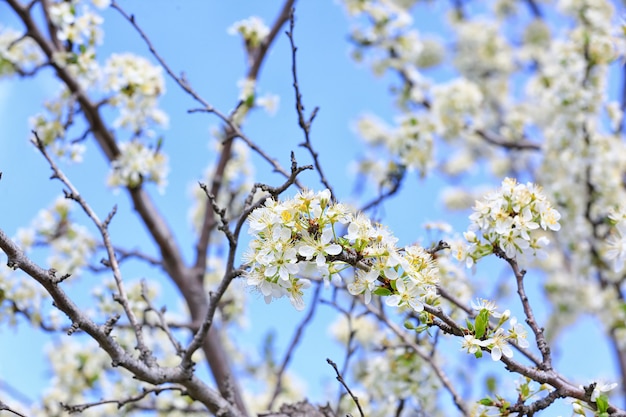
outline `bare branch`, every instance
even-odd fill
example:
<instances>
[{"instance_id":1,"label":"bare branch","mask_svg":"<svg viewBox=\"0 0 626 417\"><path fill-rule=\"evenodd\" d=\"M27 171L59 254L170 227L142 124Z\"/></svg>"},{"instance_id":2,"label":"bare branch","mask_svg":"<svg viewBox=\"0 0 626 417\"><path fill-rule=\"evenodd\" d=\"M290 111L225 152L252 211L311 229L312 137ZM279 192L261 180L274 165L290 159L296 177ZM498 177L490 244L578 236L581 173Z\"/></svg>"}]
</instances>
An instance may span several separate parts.
<instances>
[{"instance_id":1,"label":"bare branch","mask_svg":"<svg viewBox=\"0 0 626 417\"><path fill-rule=\"evenodd\" d=\"M203 106L208 111L213 112L213 107L206 101L195 91L184 77L183 75L177 76L165 60L158 52L147 35L138 24L135 16L127 13L122 8L116 1L111 1L111 7L119 12L133 27L146 44L152 54L167 73L176 83L184 91Z\"/></svg>"},{"instance_id":2,"label":"bare branch","mask_svg":"<svg viewBox=\"0 0 626 417\"><path fill-rule=\"evenodd\" d=\"M536 151L541 150L541 146L532 142L528 141L524 139L517 141L511 141L501 137L491 131L487 131L482 129L477 129L473 132L475 133L489 143L497 146L502 148L514 150L531 150Z\"/></svg>"},{"instance_id":3,"label":"bare branch","mask_svg":"<svg viewBox=\"0 0 626 417\"><path fill-rule=\"evenodd\" d=\"M167 383L178 383L186 388L190 396L203 404L214 413L220 413L234 417L244 416L218 393L214 391L195 376L180 367L170 368L162 368L155 364L149 366L143 361L135 358L133 354L126 352L106 331L103 327L98 325L89 318L50 277L48 271L40 267L27 257L23 252L10 238L4 231L0 229L0 248L8 257L7 265L11 268L20 269L38 282L50 295L54 302L54 306L66 314L71 321L79 328L89 334L111 358L113 367L120 366L128 370L138 379L155 385Z\"/></svg>"},{"instance_id":4,"label":"bare branch","mask_svg":"<svg viewBox=\"0 0 626 417\"><path fill-rule=\"evenodd\" d=\"M115 213L116 209L114 208L103 223L90 206L82 197L78 191L64 174L58 167L47 151L46 147L40 139L37 132L33 131L35 137L33 143L45 158L53 171L53 178L59 179L70 191L66 193L66 197L75 200L96 226L101 234L104 245L108 255L107 261L113 273L118 292L114 297L116 301L121 304L127 317L133 328L137 342L137 348L140 352L142 358L146 363L150 363L154 361L152 353L145 343L141 327L135 315L130 306L124 285L122 281L121 272L110 239L108 231L108 225Z\"/></svg>"},{"instance_id":5,"label":"bare branch","mask_svg":"<svg viewBox=\"0 0 626 417\"><path fill-rule=\"evenodd\" d=\"M106 404L117 404L117 408L120 409L125 406L142 400L152 394L158 395L163 392L172 391L179 391L183 395L187 395L186 390L177 386L159 386L161 387L147 388L143 388L142 392L134 396L123 399L100 400L95 402L72 405L61 403L61 405L65 410L71 414L77 413L81 413L90 408Z\"/></svg>"},{"instance_id":6,"label":"bare branch","mask_svg":"<svg viewBox=\"0 0 626 417\"><path fill-rule=\"evenodd\" d=\"M336 379L342 384L354 402L358 409L361 417L364 417L364 413L359 402L358 397L352 392L340 373L335 362L328 358L327 359L328 364L332 366L335 371L336 375Z\"/></svg>"},{"instance_id":7,"label":"bare branch","mask_svg":"<svg viewBox=\"0 0 626 417\"><path fill-rule=\"evenodd\" d=\"M27 417L27 416L13 409L6 404L4 402L0 401L0 411L6 411L15 415L19 417Z\"/></svg>"},{"instance_id":8,"label":"bare branch","mask_svg":"<svg viewBox=\"0 0 626 417\"><path fill-rule=\"evenodd\" d=\"M229 228L229 222L226 216L226 210L218 206L215 195L211 194L206 184L200 182L199 184L200 188L204 191L210 203L214 213L217 214L222 224L217 228L224 233L228 241L230 246L236 246L237 242L234 236L231 232Z\"/></svg>"},{"instance_id":9,"label":"bare branch","mask_svg":"<svg viewBox=\"0 0 626 417\"><path fill-rule=\"evenodd\" d=\"M296 56L297 48L294 39L295 15L295 10L291 9L289 21L290 22L289 29L286 33L289 39L292 53L292 69L293 85L296 103L296 109L298 117L298 123L305 137L305 142L299 145L308 150L312 157L321 182L330 191L332 202L337 200L332 187L326 178L319 159L319 154L313 147L310 137L310 132L312 123L319 109L316 106L308 118L304 114L304 106L297 76L297 63Z\"/></svg>"},{"instance_id":10,"label":"bare branch","mask_svg":"<svg viewBox=\"0 0 626 417\"><path fill-rule=\"evenodd\" d=\"M552 370L552 365L550 349L543 332L543 328L538 325L526 294L523 281L526 271L519 268L517 261L513 258L508 258L502 249L496 246L494 249L494 254L503 259L509 264L516 278L517 292L523 307L524 312L526 316L526 322L534 333L538 349L541 353L542 357L542 361L539 368L546 371Z\"/></svg>"},{"instance_id":11,"label":"bare branch","mask_svg":"<svg viewBox=\"0 0 626 417\"><path fill-rule=\"evenodd\" d=\"M146 280L141 280L141 295L144 300L148 306L144 313L151 311L157 315L158 319L157 327L161 329L166 335L170 341L176 352L180 357L183 353L183 349L181 345L171 332L170 326L165 319L164 315L165 311L165 307L160 309L156 309L147 295L148 291Z\"/></svg>"}]
</instances>

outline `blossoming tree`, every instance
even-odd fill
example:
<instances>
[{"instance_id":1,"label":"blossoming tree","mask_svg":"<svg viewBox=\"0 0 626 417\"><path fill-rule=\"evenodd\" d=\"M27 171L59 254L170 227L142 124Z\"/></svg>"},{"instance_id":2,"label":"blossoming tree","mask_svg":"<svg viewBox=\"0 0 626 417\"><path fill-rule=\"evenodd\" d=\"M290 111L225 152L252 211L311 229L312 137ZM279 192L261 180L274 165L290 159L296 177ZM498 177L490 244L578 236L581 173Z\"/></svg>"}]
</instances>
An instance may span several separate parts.
<instances>
[{"instance_id":1,"label":"blossoming tree","mask_svg":"<svg viewBox=\"0 0 626 417\"><path fill-rule=\"evenodd\" d=\"M616 95L617 78L624 84L624 27L619 20L619 5L603 0L454 1L448 6L413 0L340 0L351 26L349 38L352 55L390 83L394 121L367 114L354 124L367 149L354 165L368 185L354 195L342 195L329 176L329 165L348 165L350 156L325 154L313 131L318 110L305 112L306 86L298 80L297 23L308 20L292 0L276 6L277 18L268 24L254 16L223 26L242 41L247 64L232 111L221 110L168 61L128 4L109 0L2 0L2 13L13 16L0 26L0 76L3 83L54 76L56 89L23 132L51 172L58 199L10 236L11 218L0 217L0 243L5 265L0 271L0 327L33 328L48 335L49 385L32 404L11 387L11 375L0 375L0 411L16 416L109 415L331 416L498 415L548 415L565 402L575 415L626 416L626 288L626 149L622 137L626 90ZM195 179L189 211L194 232L190 236L173 227L163 198L180 179L168 165L195 152L190 142L168 154L167 114L160 106L166 90L181 92L196 104L188 113L201 113L218 121L211 165ZM277 97L258 93L263 86L262 67L280 41L288 46L290 61L280 63L288 70L294 103L293 118L303 139L284 141L284 149L304 148L306 161L294 155L286 166L269 151L271 134L250 136L246 124L255 108L276 109ZM330 332L342 348L341 357L326 360L339 396L327 396L328 404L310 404L289 363L320 305L335 313ZM575 380L554 359L560 335L583 315L594 317L615 357L614 380ZM403 193L418 193L402 187L414 176L446 182L441 198L449 210L441 217L464 213L464 223L427 222L424 235L402 242L386 223L383 207L392 206ZM269 342L260 361L231 332L242 327L254 300L288 300L297 320L280 328L292 338L279 364ZM150 52L144 56L104 43L105 19L118 19ZM131 206L109 204L98 196L128 195ZM439 16L440 28L422 28L424 12ZM475 369L496 365L498 382ZM258 181L253 167L281 175ZM1 184L11 182L14 161L7 163ZM148 240L136 239L135 224L142 225ZM95 179L87 190L78 185L85 175ZM598 342L582 340L590 351ZM406 221L416 222L407 206ZM477 274L491 277L478 285ZM431 198L412 199L417 206Z\"/></svg>"}]
</instances>

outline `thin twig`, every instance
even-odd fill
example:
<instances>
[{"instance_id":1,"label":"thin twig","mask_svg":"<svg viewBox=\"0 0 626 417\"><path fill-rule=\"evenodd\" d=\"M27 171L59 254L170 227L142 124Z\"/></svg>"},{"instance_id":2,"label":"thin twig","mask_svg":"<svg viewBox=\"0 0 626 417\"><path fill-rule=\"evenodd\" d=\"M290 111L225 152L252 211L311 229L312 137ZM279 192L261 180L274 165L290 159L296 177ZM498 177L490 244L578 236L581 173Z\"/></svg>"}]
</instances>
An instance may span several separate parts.
<instances>
[{"instance_id":1,"label":"thin twig","mask_svg":"<svg viewBox=\"0 0 626 417\"><path fill-rule=\"evenodd\" d=\"M6 404L4 402L0 401L0 411L6 411L11 413L19 417L27 417L27 416L13 409Z\"/></svg>"},{"instance_id":2,"label":"thin twig","mask_svg":"<svg viewBox=\"0 0 626 417\"><path fill-rule=\"evenodd\" d=\"M526 2L531 12L536 19L543 19L543 15L540 8L535 0L526 0Z\"/></svg>"},{"instance_id":3,"label":"thin twig","mask_svg":"<svg viewBox=\"0 0 626 417\"><path fill-rule=\"evenodd\" d=\"M102 400L89 403L71 405L61 402L61 406L69 413L81 413L90 408L107 404L116 404L118 409L120 409L126 405L140 401L151 394L159 395L160 393L168 391L179 391L183 395L187 395L186 390L178 386L159 386L161 387L143 388L141 393L134 396L123 399Z\"/></svg>"},{"instance_id":4,"label":"thin twig","mask_svg":"<svg viewBox=\"0 0 626 417\"><path fill-rule=\"evenodd\" d=\"M180 357L183 353L183 349L182 346L174 336L172 333L170 326L167 322L164 316L165 311L165 307L158 309L155 308L147 294L148 294L148 290L146 281L144 278L141 282L141 296L146 303L147 307L144 312L144 314L150 311L154 312L158 318L158 323L155 325L159 328L164 332L170 341L176 352Z\"/></svg>"},{"instance_id":5,"label":"thin twig","mask_svg":"<svg viewBox=\"0 0 626 417\"><path fill-rule=\"evenodd\" d=\"M291 48L293 86L296 100L295 106L298 117L298 123L304 135L305 141L299 145L308 150L313 159L314 165L318 173L321 183L330 191L332 202L337 200L332 187L326 178L319 159L319 153L313 147L310 136L311 125L319 110L319 107L315 107L308 118L304 116L304 106L297 76L297 63L296 56L297 48L294 39L295 15L295 11L292 8L289 19L289 29L286 34L289 39Z\"/></svg>"},{"instance_id":6,"label":"thin twig","mask_svg":"<svg viewBox=\"0 0 626 417\"><path fill-rule=\"evenodd\" d=\"M217 214L222 224L217 228L224 233L230 245L236 245L236 240L229 228L229 222L226 216L226 211L224 208L220 208L217 202L215 195L211 194L206 184L200 182L199 185L204 192L207 198L210 203L214 213Z\"/></svg>"},{"instance_id":7,"label":"thin twig","mask_svg":"<svg viewBox=\"0 0 626 417\"><path fill-rule=\"evenodd\" d=\"M390 182L391 180L391 187L385 191L381 192L378 196L371 201L365 204L360 210L364 212L376 207L380 205L384 201L394 195L399 191L402 184L402 180L404 179L404 170L401 171L389 177Z\"/></svg>"},{"instance_id":8,"label":"thin twig","mask_svg":"<svg viewBox=\"0 0 626 417\"><path fill-rule=\"evenodd\" d=\"M505 260L510 266L516 278L517 290L526 318L526 322L534 333L537 345L538 348L542 356L542 363L539 365L542 370L548 371L552 370L552 365L550 349L544 334L543 329L538 325L524 288L524 277L527 271L520 269L516 260L507 256L499 247L494 247L494 253L495 255Z\"/></svg>"},{"instance_id":9,"label":"thin twig","mask_svg":"<svg viewBox=\"0 0 626 417\"><path fill-rule=\"evenodd\" d=\"M210 104L201 97L191 86L183 76L177 76L165 60L156 49L148 36L137 23L135 16L127 13L122 8L116 1L111 1L111 7L119 12L133 27L146 44L149 50L155 58L167 73L179 86L183 90L195 100L201 104L204 108L208 110L213 108Z\"/></svg>"},{"instance_id":10,"label":"thin twig","mask_svg":"<svg viewBox=\"0 0 626 417\"><path fill-rule=\"evenodd\" d=\"M354 402L358 409L361 417L364 417L364 413L362 409L357 396L352 392L339 371L335 362L328 358L327 357L327 362L332 366L335 371L336 375L336 379L342 384Z\"/></svg>"}]
</instances>

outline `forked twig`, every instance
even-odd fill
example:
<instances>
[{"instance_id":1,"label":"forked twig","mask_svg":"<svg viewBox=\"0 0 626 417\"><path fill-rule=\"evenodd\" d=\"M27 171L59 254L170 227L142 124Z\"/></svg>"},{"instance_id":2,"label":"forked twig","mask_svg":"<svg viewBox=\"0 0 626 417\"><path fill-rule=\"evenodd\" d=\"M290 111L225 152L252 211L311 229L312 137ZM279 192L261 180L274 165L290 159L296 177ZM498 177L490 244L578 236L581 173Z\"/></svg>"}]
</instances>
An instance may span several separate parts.
<instances>
[{"instance_id":1,"label":"forked twig","mask_svg":"<svg viewBox=\"0 0 626 417\"><path fill-rule=\"evenodd\" d=\"M64 191L66 197L76 201L98 229L101 235L108 257L107 261L112 271L118 292L114 297L117 302L122 306L127 317L134 331L137 342L137 348L140 352L143 360L151 363L154 359L150 350L145 342L141 327L128 301L128 297L122 280L121 273L114 249L109 236L108 225L116 211L115 207L103 222L98 216L88 203L83 199L79 192L51 157L36 131L33 131L34 138L32 142L48 162L53 172L52 178L60 180L70 191Z\"/></svg>"}]
</instances>

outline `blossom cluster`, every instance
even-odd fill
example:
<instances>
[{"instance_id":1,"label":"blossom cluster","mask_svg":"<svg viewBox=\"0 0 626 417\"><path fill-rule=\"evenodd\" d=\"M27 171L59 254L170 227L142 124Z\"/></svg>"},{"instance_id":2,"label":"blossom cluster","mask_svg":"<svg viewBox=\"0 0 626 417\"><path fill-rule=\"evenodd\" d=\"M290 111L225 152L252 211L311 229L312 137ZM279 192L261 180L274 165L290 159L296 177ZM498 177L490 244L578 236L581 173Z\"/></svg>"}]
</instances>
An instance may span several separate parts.
<instances>
[{"instance_id":1,"label":"blossom cluster","mask_svg":"<svg viewBox=\"0 0 626 417\"><path fill-rule=\"evenodd\" d=\"M236 22L228 28L228 33L231 35L241 34L246 44L250 48L255 48L261 45L261 44L269 34L270 30L260 17L253 16L246 19Z\"/></svg>"},{"instance_id":2,"label":"blossom cluster","mask_svg":"<svg viewBox=\"0 0 626 417\"><path fill-rule=\"evenodd\" d=\"M103 19L86 1L52 1L49 6L50 21L56 37L65 47L54 51L51 61L53 65L67 69L85 91L99 90L101 102L116 108L118 114L113 126L131 130L136 138L131 144L120 144L121 156L112 163L112 172L109 177L109 183L114 186L135 186L141 181L153 181L163 187L167 173L166 158L162 153L149 151L148 145L140 144L138 138L153 136L152 126L167 126L168 116L158 107L158 100L165 91L165 82L161 67L153 65L146 59L129 53L113 54L101 65L96 59L96 48L103 38L101 27ZM34 115L30 120L31 128L35 130L45 146L55 155L80 163L86 148L83 141L71 137L69 128L75 125L74 116L77 110L76 96L66 88L62 88L56 98L45 103L45 112ZM18 73L29 73L44 64L44 56L31 38L7 28L0 28L0 76ZM99 9L110 6L110 0L92 0L93 5Z\"/></svg>"},{"instance_id":3,"label":"blossom cluster","mask_svg":"<svg viewBox=\"0 0 626 417\"><path fill-rule=\"evenodd\" d=\"M31 67L41 64L42 60L42 53L31 38L24 37L18 32L9 28L5 28L0 25L0 77L5 76L9 76L21 71L23 72L31 69Z\"/></svg>"},{"instance_id":4,"label":"blossom cluster","mask_svg":"<svg viewBox=\"0 0 626 417\"><path fill-rule=\"evenodd\" d=\"M150 123L166 126L168 122L167 115L158 108L158 99L165 91L165 84L161 67L152 65L147 59L128 53L126 54L113 54L107 62L104 68L104 90L114 94L109 100L110 104L120 109L120 114L115 122L115 126L127 128L138 134Z\"/></svg>"},{"instance_id":5,"label":"blossom cluster","mask_svg":"<svg viewBox=\"0 0 626 417\"><path fill-rule=\"evenodd\" d=\"M621 210L612 210L608 216L609 222L614 226L605 242L604 249L604 256L606 260L612 264L614 272L618 273L622 271L624 267L624 262L626 259L626 213Z\"/></svg>"},{"instance_id":6,"label":"blossom cluster","mask_svg":"<svg viewBox=\"0 0 626 417\"><path fill-rule=\"evenodd\" d=\"M248 269L246 275L248 284L257 287L268 303L273 299L288 296L295 308L301 311L304 307L303 290L310 286L310 280L301 276L320 276L325 280L330 280L352 266L354 270L354 277L346 286L352 295L363 295L366 304L371 300L372 294L387 296L386 305L422 311L425 303L432 303L437 297L435 286L438 281L438 270L432 255L416 244L401 249L396 246L397 239L385 228L380 225L375 225L362 213L356 214L341 203L332 203L328 189L318 193L307 191L300 192L294 198L279 202L269 198L264 205L251 213L248 220L253 239L245 256Z\"/></svg>"},{"instance_id":7,"label":"blossom cluster","mask_svg":"<svg viewBox=\"0 0 626 417\"><path fill-rule=\"evenodd\" d=\"M514 258L517 254L526 255L541 255L541 249L549 243L549 239L541 231L551 230L556 231L560 229L560 214L545 197L541 188L531 183L524 184L518 183L515 179L505 178L499 190L489 193L476 203L474 207L474 213L470 215L471 224L469 230L464 235L470 246L457 250L457 259L465 261L469 268L479 259L494 252L498 249L502 250L507 257ZM482 241L476 232L482 234Z\"/></svg>"},{"instance_id":8,"label":"blossom cluster","mask_svg":"<svg viewBox=\"0 0 626 417\"><path fill-rule=\"evenodd\" d=\"M108 180L108 184L113 187L126 186L131 188L138 186L145 181L155 182L162 192L167 183L168 165L168 159L166 155L158 150L150 149L139 141L120 143L120 154L111 164L111 171Z\"/></svg>"},{"instance_id":9,"label":"blossom cluster","mask_svg":"<svg viewBox=\"0 0 626 417\"><path fill-rule=\"evenodd\" d=\"M425 115L417 113L399 117L396 122L397 126L393 128L387 126L384 122L373 116L369 115L361 118L356 125L358 132L369 145L376 148L376 154L361 163L361 170L366 169L366 164L382 163L380 156L380 151L387 151L401 166L405 167L410 171L417 170L422 177L434 167L433 150L433 144L436 127ZM384 175L380 175L378 183L383 182ZM370 168L366 170L372 173L373 169Z\"/></svg>"},{"instance_id":10,"label":"blossom cluster","mask_svg":"<svg viewBox=\"0 0 626 417\"><path fill-rule=\"evenodd\" d=\"M472 308L477 312L473 323L469 321L467 331L462 342L462 349L478 357L482 357L482 349L486 348L490 350L492 360L498 361L504 356L510 359L513 355L513 351L510 346L510 342L515 342L519 347L524 348L529 346L527 339L527 332L523 325L514 317L509 316L511 311L507 310L502 313L497 312L495 303L491 301L481 299L471 303ZM489 320L491 317L498 319L498 324L494 327L490 325ZM509 329L505 330L502 326L508 321L509 323Z\"/></svg>"},{"instance_id":11,"label":"blossom cluster","mask_svg":"<svg viewBox=\"0 0 626 417\"><path fill-rule=\"evenodd\" d=\"M60 41L65 43L65 48L55 51L53 58L56 65L67 68L77 79L84 89L92 87L100 78L100 68L96 58L96 46L102 43L103 37L102 25L104 21L102 17L90 8L83 2L73 1L60 1L51 3L49 8L51 22L56 30L56 38ZM93 3L98 7L102 6L101 1Z\"/></svg>"},{"instance_id":12,"label":"blossom cluster","mask_svg":"<svg viewBox=\"0 0 626 417\"><path fill-rule=\"evenodd\" d=\"M32 129L37 132L37 136L52 154L67 161L78 163L82 162L86 147L83 141L67 140L68 115L66 113L66 107L71 94L66 90L61 93L59 98L45 102L44 105L46 112L39 113L33 116L29 119L29 123Z\"/></svg>"},{"instance_id":13,"label":"blossom cluster","mask_svg":"<svg viewBox=\"0 0 626 417\"><path fill-rule=\"evenodd\" d=\"M73 44L94 46L95 44L100 43L103 35L100 26L103 22L103 18L85 8L84 7L80 15L77 10L78 3L76 0L51 3L49 11L51 21L57 29L57 38L62 41L68 41Z\"/></svg>"}]
</instances>

